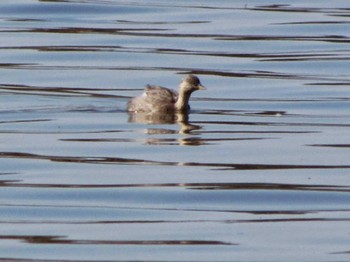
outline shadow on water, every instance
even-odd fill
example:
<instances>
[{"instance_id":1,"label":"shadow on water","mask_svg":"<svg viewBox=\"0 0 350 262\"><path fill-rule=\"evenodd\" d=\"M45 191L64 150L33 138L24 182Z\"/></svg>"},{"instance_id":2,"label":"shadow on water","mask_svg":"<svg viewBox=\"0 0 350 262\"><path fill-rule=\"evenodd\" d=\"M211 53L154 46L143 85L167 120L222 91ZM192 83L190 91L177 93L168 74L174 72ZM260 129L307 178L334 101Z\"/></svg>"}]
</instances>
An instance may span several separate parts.
<instances>
[{"instance_id":1,"label":"shadow on water","mask_svg":"<svg viewBox=\"0 0 350 262\"><path fill-rule=\"evenodd\" d=\"M119 164L140 165L149 165L172 166L186 166L207 167L215 169L226 170L268 170L291 169L349 169L350 165L290 165L268 164L258 164L224 163L196 162L178 162L160 161L156 161L141 159L134 159L115 157L74 157L64 156L42 155L26 153L16 152L0 152L0 158L28 159L37 160L47 160L55 162L67 162L71 163L88 164L114 164L121 165Z\"/></svg>"},{"instance_id":2,"label":"shadow on water","mask_svg":"<svg viewBox=\"0 0 350 262\"><path fill-rule=\"evenodd\" d=\"M153 240L126 240L122 241L104 240L76 240L68 239L64 236L39 236L41 235L31 236L7 235L8 236L2 235L4 236L0 236L0 241L5 239L10 240L17 240L33 244L59 244L82 245L150 245L154 246L159 245L216 245L238 245L234 243L223 242L219 241L191 240L157 240L159 241Z\"/></svg>"},{"instance_id":3,"label":"shadow on water","mask_svg":"<svg viewBox=\"0 0 350 262\"><path fill-rule=\"evenodd\" d=\"M17 180L0 180L0 187L18 187L41 188L87 188L85 189L94 188L184 188L190 190L218 191L227 190L231 191L238 190L259 190L269 192L276 190L277 191L301 191L306 192L310 191L329 192L350 192L350 186L321 185L309 184L292 184L270 183L179 183L165 183L153 184L149 183L145 184L138 183L132 184L32 184ZM6 176L10 174L2 174Z\"/></svg>"},{"instance_id":4,"label":"shadow on water","mask_svg":"<svg viewBox=\"0 0 350 262\"><path fill-rule=\"evenodd\" d=\"M93 89L93 88L69 87L58 87L40 86L24 85L4 84L0 84L0 90L5 92L17 94L23 94L43 96L65 96L69 97L84 96L98 97L107 98L129 98L126 96L106 94L106 92L114 91L126 91L126 89L106 88Z\"/></svg>"}]
</instances>

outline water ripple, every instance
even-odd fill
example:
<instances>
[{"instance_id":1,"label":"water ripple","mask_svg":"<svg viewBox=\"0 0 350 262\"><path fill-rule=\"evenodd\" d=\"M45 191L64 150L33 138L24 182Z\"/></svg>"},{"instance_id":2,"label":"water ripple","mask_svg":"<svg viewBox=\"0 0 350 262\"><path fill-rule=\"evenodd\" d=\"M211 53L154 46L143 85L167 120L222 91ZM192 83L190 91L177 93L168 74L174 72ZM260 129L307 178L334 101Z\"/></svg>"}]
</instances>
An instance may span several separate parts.
<instances>
[{"instance_id":1,"label":"water ripple","mask_svg":"<svg viewBox=\"0 0 350 262\"><path fill-rule=\"evenodd\" d=\"M42 160L47 160L55 162L60 162L95 164L121 164L144 165L178 166L192 166L207 167L224 170L264 170L287 169L349 169L350 165L283 165L277 164L275 165L263 164L219 163L212 163L190 162L174 162L156 161L141 159L134 159L115 157L78 157L60 156L40 155L27 153L15 152L0 152L0 158L8 158Z\"/></svg>"}]
</instances>

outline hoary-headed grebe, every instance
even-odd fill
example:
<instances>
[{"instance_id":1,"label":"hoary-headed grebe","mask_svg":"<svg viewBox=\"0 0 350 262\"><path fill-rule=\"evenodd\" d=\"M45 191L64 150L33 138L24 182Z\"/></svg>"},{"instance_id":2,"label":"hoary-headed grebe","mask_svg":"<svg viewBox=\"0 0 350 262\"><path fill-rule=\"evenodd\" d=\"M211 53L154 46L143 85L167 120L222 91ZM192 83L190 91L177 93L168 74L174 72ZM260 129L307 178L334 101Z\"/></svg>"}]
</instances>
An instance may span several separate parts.
<instances>
[{"instance_id":1,"label":"hoary-headed grebe","mask_svg":"<svg viewBox=\"0 0 350 262\"><path fill-rule=\"evenodd\" d=\"M185 77L180 84L179 93L173 90L164 87L149 85L145 88L145 91L142 96L136 97L131 99L128 103L128 111L133 112L145 112L149 113L154 112L164 112L162 113L171 112L185 112L189 110L189 99L192 93L197 90L202 90L206 88L201 85L200 81L198 77L190 74Z\"/></svg>"}]
</instances>

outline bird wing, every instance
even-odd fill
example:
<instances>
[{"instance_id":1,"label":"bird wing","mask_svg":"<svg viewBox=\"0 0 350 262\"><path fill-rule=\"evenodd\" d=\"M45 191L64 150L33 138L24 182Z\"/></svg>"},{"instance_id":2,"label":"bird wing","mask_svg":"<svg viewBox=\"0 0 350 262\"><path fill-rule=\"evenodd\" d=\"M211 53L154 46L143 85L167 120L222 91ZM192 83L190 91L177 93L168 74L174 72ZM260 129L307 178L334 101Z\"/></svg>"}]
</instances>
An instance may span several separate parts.
<instances>
[{"instance_id":1,"label":"bird wing","mask_svg":"<svg viewBox=\"0 0 350 262\"><path fill-rule=\"evenodd\" d=\"M160 103L165 104L163 103L169 104L171 103L172 104L176 102L178 97L178 93L175 91L174 90L159 86L155 86L147 85L145 89L145 96L146 94L148 100L152 101L152 103Z\"/></svg>"}]
</instances>

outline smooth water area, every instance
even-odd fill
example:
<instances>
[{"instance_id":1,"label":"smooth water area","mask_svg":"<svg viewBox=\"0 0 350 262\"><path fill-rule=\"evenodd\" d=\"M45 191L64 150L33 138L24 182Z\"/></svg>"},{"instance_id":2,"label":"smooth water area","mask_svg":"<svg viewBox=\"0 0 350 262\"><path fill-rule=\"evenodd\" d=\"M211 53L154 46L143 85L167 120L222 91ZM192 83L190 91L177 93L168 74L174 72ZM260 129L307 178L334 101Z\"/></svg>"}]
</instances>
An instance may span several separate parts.
<instances>
[{"instance_id":1,"label":"smooth water area","mask_svg":"<svg viewBox=\"0 0 350 262\"><path fill-rule=\"evenodd\" d=\"M6 0L0 4L0 261L346 261L350 261L350 135L350 22L350 8L346 1L231 1L124 1L70 0L62 1ZM130 98L141 94L146 84L155 84L176 89L183 76L190 73L196 74L208 90L193 93L190 103L192 109L189 115L152 116L128 113L125 106Z\"/></svg>"}]
</instances>

